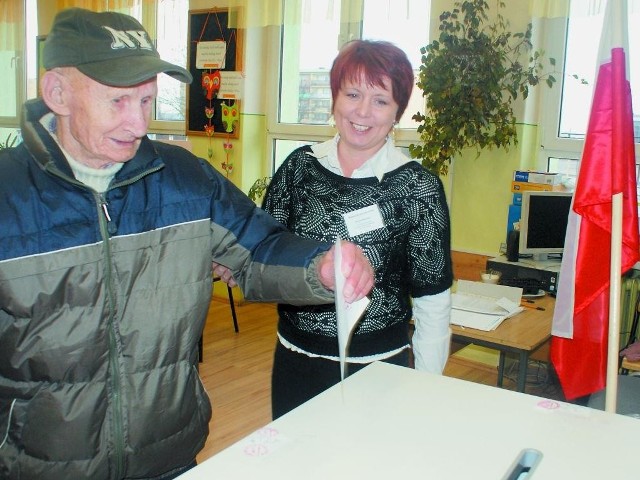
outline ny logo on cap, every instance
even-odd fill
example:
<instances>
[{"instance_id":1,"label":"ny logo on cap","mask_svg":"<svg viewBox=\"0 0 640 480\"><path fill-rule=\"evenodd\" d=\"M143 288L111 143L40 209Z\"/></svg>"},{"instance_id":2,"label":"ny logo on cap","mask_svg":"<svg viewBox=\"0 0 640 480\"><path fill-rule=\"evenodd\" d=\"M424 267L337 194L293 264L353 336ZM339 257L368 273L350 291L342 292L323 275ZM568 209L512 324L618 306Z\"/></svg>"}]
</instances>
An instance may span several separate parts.
<instances>
[{"instance_id":1,"label":"ny logo on cap","mask_svg":"<svg viewBox=\"0 0 640 480\"><path fill-rule=\"evenodd\" d=\"M112 36L114 41L111 45L111 49L134 48L139 48L149 50L153 50L154 48L147 34L144 30L131 30L123 31L114 29L103 25L103 28L107 30Z\"/></svg>"}]
</instances>

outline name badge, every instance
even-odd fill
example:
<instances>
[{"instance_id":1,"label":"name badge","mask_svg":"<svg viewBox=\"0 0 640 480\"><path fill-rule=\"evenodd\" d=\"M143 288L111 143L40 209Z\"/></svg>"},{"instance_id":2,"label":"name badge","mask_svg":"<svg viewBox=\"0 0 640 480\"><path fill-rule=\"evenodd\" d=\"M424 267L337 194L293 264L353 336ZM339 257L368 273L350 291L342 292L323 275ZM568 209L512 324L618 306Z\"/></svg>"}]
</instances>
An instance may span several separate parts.
<instances>
[{"instance_id":1,"label":"name badge","mask_svg":"<svg viewBox=\"0 0 640 480\"><path fill-rule=\"evenodd\" d=\"M384 222L377 203L363 208L343 214L343 216L349 235L352 237L384 227Z\"/></svg>"}]
</instances>

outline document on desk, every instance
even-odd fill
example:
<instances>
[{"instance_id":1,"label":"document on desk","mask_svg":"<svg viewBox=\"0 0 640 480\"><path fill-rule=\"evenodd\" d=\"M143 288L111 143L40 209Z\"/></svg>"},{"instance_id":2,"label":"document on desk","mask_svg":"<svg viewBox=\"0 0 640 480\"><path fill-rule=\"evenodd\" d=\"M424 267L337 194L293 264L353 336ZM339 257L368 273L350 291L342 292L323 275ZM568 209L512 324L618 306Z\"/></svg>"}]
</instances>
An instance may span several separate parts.
<instances>
[{"instance_id":1,"label":"document on desk","mask_svg":"<svg viewBox=\"0 0 640 480\"><path fill-rule=\"evenodd\" d=\"M485 331L490 331L495 329L506 319L524 310L520 305L522 294L522 288L513 287L461 280L458 280L456 292L452 294L452 302L451 323L467 328L472 328Z\"/></svg>"},{"instance_id":2,"label":"document on desk","mask_svg":"<svg viewBox=\"0 0 640 480\"><path fill-rule=\"evenodd\" d=\"M341 379L344 380L345 366L349 342L354 329L360 318L364 312L370 301L367 297L352 303L347 303L344 298L343 292L345 283L345 278L341 269L342 260L341 243L341 239L337 238L335 245L334 258L335 280L335 298L340 365L341 371Z\"/></svg>"}]
</instances>

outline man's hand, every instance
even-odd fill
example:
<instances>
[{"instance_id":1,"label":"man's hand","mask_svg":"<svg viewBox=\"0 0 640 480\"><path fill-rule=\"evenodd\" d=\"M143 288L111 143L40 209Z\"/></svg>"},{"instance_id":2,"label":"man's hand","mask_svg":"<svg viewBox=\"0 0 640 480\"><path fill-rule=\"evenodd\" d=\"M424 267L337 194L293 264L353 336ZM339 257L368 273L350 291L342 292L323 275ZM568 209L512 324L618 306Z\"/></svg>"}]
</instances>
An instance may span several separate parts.
<instances>
[{"instance_id":1,"label":"man's hand","mask_svg":"<svg viewBox=\"0 0 640 480\"><path fill-rule=\"evenodd\" d=\"M233 287L237 286L237 283L233 277L231 270L224 266L216 263L217 262L212 262L212 271L214 277L220 277L222 281L226 283L229 287Z\"/></svg>"},{"instance_id":2,"label":"man's hand","mask_svg":"<svg viewBox=\"0 0 640 480\"><path fill-rule=\"evenodd\" d=\"M365 297L370 291L374 284L374 272L368 260L357 245L349 242L342 242L341 246L342 258L341 270L345 278L344 297L347 302L351 303ZM318 264L318 269L319 279L323 286L330 290L335 290L334 264L335 258L334 253L335 245L328 252L323 255Z\"/></svg>"}]
</instances>

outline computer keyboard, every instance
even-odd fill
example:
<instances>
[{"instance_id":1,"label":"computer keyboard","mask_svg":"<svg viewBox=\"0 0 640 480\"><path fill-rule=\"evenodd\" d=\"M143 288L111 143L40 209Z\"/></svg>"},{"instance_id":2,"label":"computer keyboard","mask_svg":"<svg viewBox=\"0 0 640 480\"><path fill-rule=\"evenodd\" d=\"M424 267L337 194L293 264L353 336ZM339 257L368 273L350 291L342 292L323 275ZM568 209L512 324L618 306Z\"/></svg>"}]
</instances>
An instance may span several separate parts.
<instances>
[{"instance_id":1,"label":"computer keyboard","mask_svg":"<svg viewBox=\"0 0 640 480\"><path fill-rule=\"evenodd\" d=\"M503 285L522 288L523 290L523 295L535 295L541 290L543 286L541 281L537 279L533 278L519 278L503 278L501 282Z\"/></svg>"}]
</instances>

